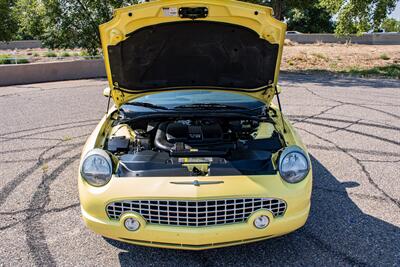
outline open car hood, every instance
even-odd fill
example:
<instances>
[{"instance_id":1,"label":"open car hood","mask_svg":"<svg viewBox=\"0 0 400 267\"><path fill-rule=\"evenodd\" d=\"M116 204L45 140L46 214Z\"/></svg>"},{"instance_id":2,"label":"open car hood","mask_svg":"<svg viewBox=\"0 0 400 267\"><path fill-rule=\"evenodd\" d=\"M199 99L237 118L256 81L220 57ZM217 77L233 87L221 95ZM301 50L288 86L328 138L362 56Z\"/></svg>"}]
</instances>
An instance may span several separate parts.
<instances>
[{"instance_id":1,"label":"open car hood","mask_svg":"<svg viewBox=\"0 0 400 267\"><path fill-rule=\"evenodd\" d=\"M145 95L168 90L182 90L195 89L222 90L250 95L267 103L272 100L277 83L286 28L285 24L272 17L272 8L235 1L201 0L197 1L171 0L161 0L136 5L116 10L112 20L100 26L100 31L106 69L111 91L111 95L117 107L128 101Z\"/></svg>"}]
</instances>

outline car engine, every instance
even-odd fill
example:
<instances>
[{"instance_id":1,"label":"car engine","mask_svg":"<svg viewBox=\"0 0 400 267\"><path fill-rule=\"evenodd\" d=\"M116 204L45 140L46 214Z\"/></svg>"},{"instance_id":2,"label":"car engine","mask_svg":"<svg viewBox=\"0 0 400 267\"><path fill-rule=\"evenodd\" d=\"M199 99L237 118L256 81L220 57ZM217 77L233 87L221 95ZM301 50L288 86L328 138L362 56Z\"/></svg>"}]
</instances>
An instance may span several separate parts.
<instances>
[{"instance_id":1,"label":"car engine","mask_svg":"<svg viewBox=\"0 0 400 267\"><path fill-rule=\"evenodd\" d=\"M204 118L184 118L180 117L165 119L140 119L122 123L116 121L106 142L105 147L119 161L118 175L123 176L180 176L213 175L266 174L275 171L271 162L271 155L282 147L280 136L274 129L273 123L252 119L218 117Z\"/></svg>"}]
</instances>

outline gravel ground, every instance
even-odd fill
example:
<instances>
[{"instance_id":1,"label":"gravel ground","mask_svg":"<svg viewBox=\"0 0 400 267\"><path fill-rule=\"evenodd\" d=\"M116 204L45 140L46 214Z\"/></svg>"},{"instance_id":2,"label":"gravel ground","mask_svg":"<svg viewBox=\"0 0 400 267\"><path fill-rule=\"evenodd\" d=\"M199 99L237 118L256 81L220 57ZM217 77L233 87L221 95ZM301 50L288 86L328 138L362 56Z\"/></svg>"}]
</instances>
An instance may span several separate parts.
<instances>
[{"instance_id":1,"label":"gravel ground","mask_svg":"<svg viewBox=\"0 0 400 267\"><path fill-rule=\"evenodd\" d=\"M384 45L334 44L297 44L284 46L282 64L281 69L286 70L304 71L305 70L317 70L337 72L338 71L347 71L350 69L370 69L376 67L383 67L396 64L400 64L400 45Z\"/></svg>"},{"instance_id":2,"label":"gravel ground","mask_svg":"<svg viewBox=\"0 0 400 267\"><path fill-rule=\"evenodd\" d=\"M106 110L106 100L101 94L106 82L102 80L86 80L4 87L0 87L0 191L0 231L1 237L0 266L54 265L67 266L108 266L112 265L131 266L196 266L231 265L240 266L293 265L316 266L341 265L400 266L400 186L399 182L400 142L400 85L398 81L285 74L282 78L283 91L282 96L284 110L307 145L312 156L315 179L311 214L305 227L287 236L247 245L198 252L169 250L140 247L103 239L87 230L81 221L76 183L81 146Z\"/></svg>"}]
</instances>

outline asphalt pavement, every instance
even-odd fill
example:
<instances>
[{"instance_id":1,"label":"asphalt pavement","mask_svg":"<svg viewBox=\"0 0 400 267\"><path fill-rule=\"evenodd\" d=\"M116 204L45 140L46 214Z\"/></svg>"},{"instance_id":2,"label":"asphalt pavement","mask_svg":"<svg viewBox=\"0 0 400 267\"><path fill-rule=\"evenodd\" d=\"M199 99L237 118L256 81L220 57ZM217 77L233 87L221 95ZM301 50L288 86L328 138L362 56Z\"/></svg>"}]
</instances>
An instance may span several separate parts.
<instances>
[{"instance_id":1,"label":"asphalt pavement","mask_svg":"<svg viewBox=\"0 0 400 267\"><path fill-rule=\"evenodd\" d=\"M307 145L313 161L314 183L311 214L307 223L303 228L286 236L246 245L196 252L141 247L104 239L85 228L80 216L77 183L78 164L81 148L87 137L105 113L107 102L101 91L106 85L106 80L82 80L4 87L0 88L0 266L119 266L303 266L356 266L360 265L377 266L400 266L400 81L298 74L286 74L281 77L283 109Z\"/></svg>"}]
</instances>

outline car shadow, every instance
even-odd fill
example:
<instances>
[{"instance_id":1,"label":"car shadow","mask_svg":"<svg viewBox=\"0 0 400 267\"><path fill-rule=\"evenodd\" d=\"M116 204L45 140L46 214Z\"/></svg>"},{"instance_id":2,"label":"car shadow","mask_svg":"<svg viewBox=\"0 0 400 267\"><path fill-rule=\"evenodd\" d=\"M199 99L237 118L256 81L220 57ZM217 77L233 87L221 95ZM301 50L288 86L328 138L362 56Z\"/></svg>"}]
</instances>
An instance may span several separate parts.
<instances>
[{"instance_id":1,"label":"car shadow","mask_svg":"<svg viewBox=\"0 0 400 267\"><path fill-rule=\"evenodd\" d=\"M276 265L280 266L291 265L351 265L389 265L394 266L400 264L400 228L364 213L348 195L346 188L356 187L359 183L353 182L340 183L318 160L312 157L314 177L314 185L312 199L312 207L309 219L304 227L288 235L255 243L231 247L200 251L189 251L143 247L127 244L117 241L106 239L108 243L122 250L118 255L121 266L159 265L164 266L212 266L216 265L241 266L250 265L255 266ZM383 198L365 195L357 195L352 198L368 198L368 201L375 201L383 207L390 204Z\"/></svg>"}]
</instances>

